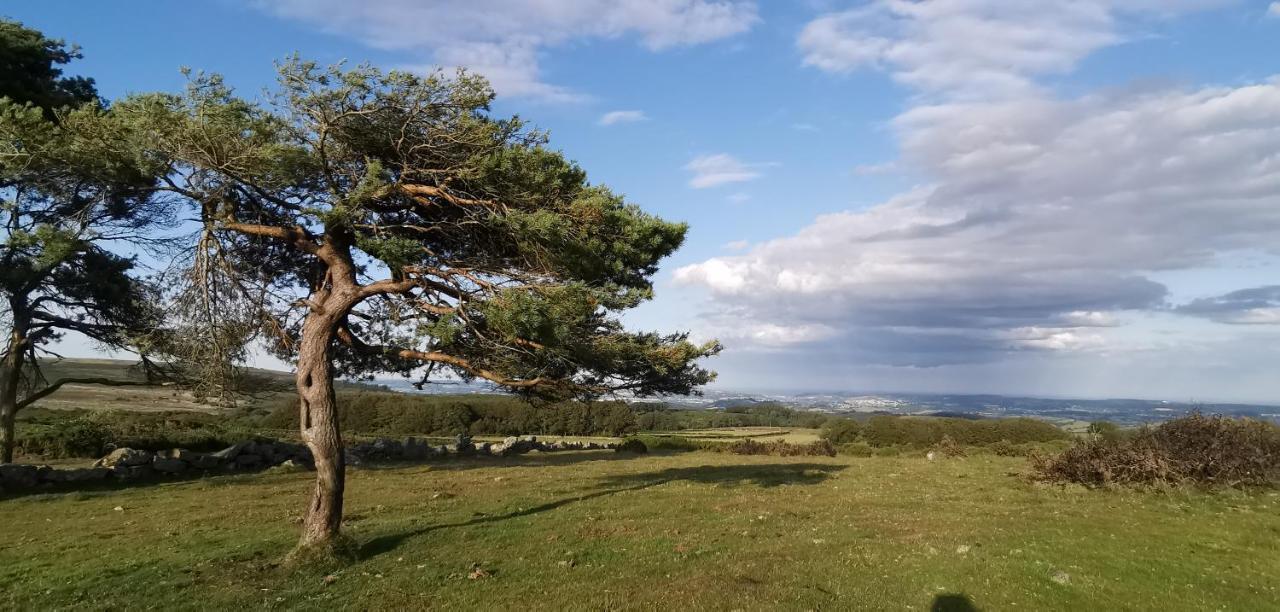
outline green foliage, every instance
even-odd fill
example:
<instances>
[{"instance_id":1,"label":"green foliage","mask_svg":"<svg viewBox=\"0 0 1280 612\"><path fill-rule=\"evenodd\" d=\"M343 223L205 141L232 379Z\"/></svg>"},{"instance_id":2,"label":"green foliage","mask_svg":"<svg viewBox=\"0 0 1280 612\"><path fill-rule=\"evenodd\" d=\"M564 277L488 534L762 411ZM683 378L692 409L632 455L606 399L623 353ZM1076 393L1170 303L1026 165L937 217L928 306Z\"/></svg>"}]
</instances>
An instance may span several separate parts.
<instances>
[{"instance_id":1,"label":"green foliage","mask_svg":"<svg viewBox=\"0 0 1280 612\"><path fill-rule=\"evenodd\" d=\"M759 426L813 428L822 427L829 417L820 413L792 409L776 403L762 403L754 405L713 410L674 409L662 404L634 404L638 427L642 431L676 431L728 427L755 427Z\"/></svg>"},{"instance_id":2,"label":"green foliage","mask_svg":"<svg viewBox=\"0 0 1280 612\"><path fill-rule=\"evenodd\" d=\"M97 419L78 417L44 425L26 426L18 430L17 453L24 455L51 458L90 457L101 457L113 440L113 432Z\"/></svg>"},{"instance_id":3,"label":"green foliage","mask_svg":"<svg viewBox=\"0 0 1280 612\"><path fill-rule=\"evenodd\" d=\"M841 445L853 442L857 440L862 430L861 424L851 419L838 418L834 418L827 421L822 430L822 438L834 444Z\"/></svg>"},{"instance_id":4,"label":"green foliage","mask_svg":"<svg viewBox=\"0 0 1280 612\"><path fill-rule=\"evenodd\" d=\"M861 438L874 447L906 445L922 448L937 445L947 436L956 444L966 446L978 446L990 444L1003 440L1011 443L1038 442L1067 439L1070 434L1047 422L1025 418L1003 419L964 419L944 417L913 417L873 416L865 425L861 433Z\"/></svg>"},{"instance_id":5,"label":"green foliage","mask_svg":"<svg viewBox=\"0 0 1280 612\"><path fill-rule=\"evenodd\" d=\"M1118 439L1126 434L1117 424L1107 421L1095 421L1088 424L1086 432L1092 436L1112 440Z\"/></svg>"},{"instance_id":6,"label":"green foliage","mask_svg":"<svg viewBox=\"0 0 1280 612\"><path fill-rule=\"evenodd\" d=\"M181 448L199 451L217 450L240 441L257 438L249 424L205 414L185 412L131 412L119 411L99 412L81 411L77 412L32 410L20 423L17 433L17 449L20 454L54 459L71 457L98 458L112 448L125 447L153 451Z\"/></svg>"},{"instance_id":7,"label":"green foliage","mask_svg":"<svg viewBox=\"0 0 1280 612\"><path fill-rule=\"evenodd\" d=\"M514 435L533 434L579 436L622 436L635 431L635 418L629 407L623 402L564 402L537 407L517 397L496 395L434 396L368 392L338 393L338 417L344 431L358 434L400 436L413 435L452 436L463 432L472 435ZM295 400L278 406L263 421L264 427L291 430L298 427L298 408Z\"/></svg>"},{"instance_id":8,"label":"green foliage","mask_svg":"<svg viewBox=\"0 0 1280 612\"><path fill-rule=\"evenodd\" d=\"M30 103L52 119L55 109L98 101L93 79L63 76L61 66L82 57L77 46L68 47L63 40L48 38L40 31L25 27L20 22L0 17L0 98L6 97L20 104Z\"/></svg>"},{"instance_id":9,"label":"green foliage","mask_svg":"<svg viewBox=\"0 0 1280 612\"><path fill-rule=\"evenodd\" d=\"M279 86L267 103L241 99L216 75L195 74L184 95L138 95L115 106L135 129L129 141L142 159L155 160L176 177L172 195L201 216L220 268L245 295L223 297L264 310L255 320L283 356L290 356L302 333L296 322L314 312L309 301L266 297L304 292L323 302L322 278L349 287L337 308L344 316L342 341L333 352L339 374L354 378L382 372L409 373L422 367L445 369L466 380L482 378L543 399L595 397L619 390L638 395L690 392L714 377L696 362L721 350L718 343L692 344L685 334L631 333L622 327L618 314L652 296L651 278L661 260L679 248L687 227L649 215L601 185L591 185L584 170L548 146L546 137L515 118L493 117L488 106L494 95L485 79L467 73L418 75L363 66L323 68L295 57L280 66ZM381 286L347 271L387 271Z\"/></svg>"},{"instance_id":10,"label":"green foliage","mask_svg":"<svg viewBox=\"0 0 1280 612\"><path fill-rule=\"evenodd\" d=\"M872 457L875 449L865 442L859 441L840 444L837 448L838 454L855 457Z\"/></svg>"},{"instance_id":11,"label":"green foliage","mask_svg":"<svg viewBox=\"0 0 1280 612\"><path fill-rule=\"evenodd\" d=\"M838 450L830 441L822 440L806 444L793 444L782 441L762 442L747 438L725 445L724 452L741 455L801 456L836 456Z\"/></svg>"},{"instance_id":12,"label":"green foliage","mask_svg":"<svg viewBox=\"0 0 1280 612\"><path fill-rule=\"evenodd\" d=\"M719 450L724 443L693 439L680 436L647 434L640 434L628 438L628 440L634 439L644 444L648 450L674 452L685 452L701 450Z\"/></svg>"}]
</instances>

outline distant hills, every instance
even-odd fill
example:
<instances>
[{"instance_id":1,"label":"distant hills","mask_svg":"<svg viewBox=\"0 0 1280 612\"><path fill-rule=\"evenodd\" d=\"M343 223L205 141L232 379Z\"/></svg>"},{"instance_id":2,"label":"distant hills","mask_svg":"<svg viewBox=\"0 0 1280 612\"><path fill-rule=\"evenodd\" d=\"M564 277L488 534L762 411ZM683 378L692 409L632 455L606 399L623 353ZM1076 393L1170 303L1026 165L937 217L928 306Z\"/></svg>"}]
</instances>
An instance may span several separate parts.
<instances>
[{"instance_id":1,"label":"distant hills","mask_svg":"<svg viewBox=\"0 0 1280 612\"><path fill-rule=\"evenodd\" d=\"M1168 420L1197 410L1204 413L1254 417L1280 422L1280 406L1230 403L1199 403L1136 399L1064 399L984 394L860 393L748 393L707 389L703 396L677 396L634 400L643 403L664 403L674 407L708 409L725 409L769 403L780 404L799 409L835 414L870 413L953 416L977 418L988 417L1037 417L1063 423L1105 420L1127 425ZM491 385L455 383L429 385L420 392L404 380L380 380L376 382L398 391L441 394L498 393Z\"/></svg>"}]
</instances>

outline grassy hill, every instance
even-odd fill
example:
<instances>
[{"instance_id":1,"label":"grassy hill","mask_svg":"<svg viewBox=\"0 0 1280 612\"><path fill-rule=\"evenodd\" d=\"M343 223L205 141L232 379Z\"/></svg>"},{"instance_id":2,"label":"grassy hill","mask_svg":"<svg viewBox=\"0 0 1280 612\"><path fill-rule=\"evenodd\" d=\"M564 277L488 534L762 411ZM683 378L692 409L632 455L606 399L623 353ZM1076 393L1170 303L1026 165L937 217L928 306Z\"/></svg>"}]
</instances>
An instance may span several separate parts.
<instances>
[{"instance_id":1,"label":"grassy hill","mask_svg":"<svg viewBox=\"0 0 1280 612\"><path fill-rule=\"evenodd\" d=\"M171 387L148 387L144 386L110 387L95 385L67 385L33 405L49 409L124 410L146 412L181 411L217 412L220 407L199 401L188 392ZM136 362L124 360L75 358L43 363L42 368L46 379L99 377L120 380L143 381L144 377L135 368ZM271 405L280 398L293 395L293 373L251 368L245 372L253 393L243 401L251 407ZM364 386L339 382L338 389L353 389Z\"/></svg>"},{"instance_id":2,"label":"grassy hill","mask_svg":"<svg viewBox=\"0 0 1280 612\"><path fill-rule=\"evenodd\" d=\"M1025 460L984 455L932 462L919 458L802 458L752 457L697 452L647 456L583 453L352 471L348 484L346 531L362 544L361 561L333 574L287 573L273 565L292 547L311 473L231 476L118 490L20 497L0 501L0 521L8 534L0 543L0 609L128 609L144 605L160 609L725 609L964 609L1076 609L1247 610L1280 609L1280 497L1276 492L1207 494L1189 490L1092 490L1031 484L1017 475L1026 470Z\"/></svg>"}]
</instances>

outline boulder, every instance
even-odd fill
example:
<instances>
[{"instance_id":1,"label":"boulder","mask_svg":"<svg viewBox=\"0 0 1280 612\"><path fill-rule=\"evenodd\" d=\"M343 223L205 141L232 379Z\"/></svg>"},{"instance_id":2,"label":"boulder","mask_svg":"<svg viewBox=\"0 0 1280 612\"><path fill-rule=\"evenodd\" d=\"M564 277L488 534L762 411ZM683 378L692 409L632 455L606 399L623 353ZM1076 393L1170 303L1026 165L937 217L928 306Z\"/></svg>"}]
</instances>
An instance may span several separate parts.
<instances>
[{"instance_id":1,"label":"boulder","mask_svg":"<svg viewBox=\"0 0 1280 612\"><path fill-rule=\"evenodd\" d=\"M184 456L184 460L194 469L201 470L211 470L216 468L222 463L219 458L211 454L192 453L188 456Z\"/></svg>"},{"instance_id":2,"label":"boulder","mask_svg":"<svg viewBox=\"0 0 1280 612\"><path fill-rule=\"evenodd\" d=\"M135 481L145 479L154 475L154 469L149 465L126 465L120 464L112 468L112 474L116 479L124 481Z\"/></svg>"},{"instance_id":3,"label":"boulder","mask_svg":"<svg viewBox=\"0 0 1280 612\"><path fill-rule=\"evenodd\" d=\"M477 445L476 450L477 454L481 456L490 456L492 453L492 445L487 442L482 442L481 444Z\"/></svg>"},{"instance_id":4,"label":"boulder","mask_svg":"<svg viewBox=\"0 0 1280 612\"><path fill-rule=\"evenodd\" d=\"M428 447L425 442L419 441L413 437L408 437L403 444L403 458L412 461L419 461L425 459L428 453Z\"/></svg>"},{"instance_id":5,"label":"boulder","mask_svg":"<svg viewBox=\"0 0 1280 612\"><path fill-rule=\"evenodd\" d=\"M153 459L152 468L158 472L173 474L182 472L187 469L188 465L185 461L179 459L166 457L158 455Z\"/></svg>"},{"instance_id":6,"label":"boulder","mask_svg":"<svg viewBox=\"0 0 1280 612\"><path fill-rule=\"evenodd\" d=\"M141 450L126 448L119 448L99 460L93 465L96 467L114 468L119 467L145 466L151 462L153 457L152 453Z\"/></svg>"},{"instance_id":7,"label":"boulder","mask_svg":"<svg viewBox=\"0 0 1280 612\"><path fill-rule=\"evenodd\" d=\"M205 456L205 453L196 452L186 449L176 448L171 450L165 455L166 457L181 460L190 463L194 463L197 459L197 458Z\"/></svg>"},{"instance_id":8,"label":"boulder","mask_svg":"<svg viewBox=\"0 0 1280 612\"><path fill-rule=\"evenodd\" d=\"M221 462L232 462L250 446L251 442L241 442L224 449L210 454Z\"/></svg>"},{"instance_id":9,"label":"boulder","mask_svg":"<svg viewBox=\"0 0 1280 612\"><path fill-rule=\"evenodd\" d=\"M269 469L273 472L280 472L284 473L289 472L297 472L312 469L312 467L293 459L288 459Z\"/></svg>"},{"instance_id":10,"label":"boulder","mask_svg":"<svg viewBox=\"0 0 1280 612\"><path fill-rule=\"evenodd\" d=\"M68 483L76 483L102 481L108 477L113 471L107 468L82 468L77 469L60 470L62 481Z\"/></svg>"},{"instance_id":11,"label":"boulder","mask_svg":"<svg viewBox=\"0 0 1280 612\"><path fill-rule=\"evenodd\" d=\"M252 454L242 453L235 458L234 464L239 468L253 468L262 465L262 457L256 454Z\"/></svg>"},{"instance_id":12,"label":"boulder","mask_svg":"<svg viewBox=\"0 0 1280 612\"><path fill-rule=\"evenodd\" d=\"M370 456L377 458L394 460L403 458L405 448L399 442L384 437L375 439L370 446Z\"/></svg>"},{"instance_id":13,"label":"boulder","mask_svg":"<svg viewBox=\"0 0 1280 612\"><path fill-rule=\"evenodd\" d=\"M40 483L45 484L54 484L62 482L63 478L62 473L51 466L47 465L36 466L37 473L37 477Z\"/></svg>"}]
</instances>

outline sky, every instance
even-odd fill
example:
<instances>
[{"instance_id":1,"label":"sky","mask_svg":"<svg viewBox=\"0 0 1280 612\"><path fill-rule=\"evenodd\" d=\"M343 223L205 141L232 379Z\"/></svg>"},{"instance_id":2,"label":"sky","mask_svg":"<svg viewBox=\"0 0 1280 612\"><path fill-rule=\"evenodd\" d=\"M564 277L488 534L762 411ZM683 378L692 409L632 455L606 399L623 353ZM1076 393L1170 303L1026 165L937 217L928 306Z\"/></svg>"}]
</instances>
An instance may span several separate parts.
<instances>
[{"instance_id":1,"label":"sky","mask_svg":"<svg viewBox=\"0 0 1280 612\"><path fill-rule=\"evenodd\" d=\"M592 176L653 213L691 224L686 244L655 277L656 298L625 318L636 329L689 330L695 339L719 338L727 349L707 365L720 372L719 389L954 392L1280 403L1280 2L1213 0L1082 0L1046 3L1019 0L841 1L663 0L217 0L199 3L42 1L0 3L0 12L84 48L72 71L94 77L105 97L182 88L181 67L220 73L244 96L257 96L274 81L274 62L295 52L325 63L343 61L416 71L465 66L488 77L499 94L495 114L518 114L550 132L553 144ZM87 354L93 348L71 339L65 354Z\"/></svg>"}]
</instances>

